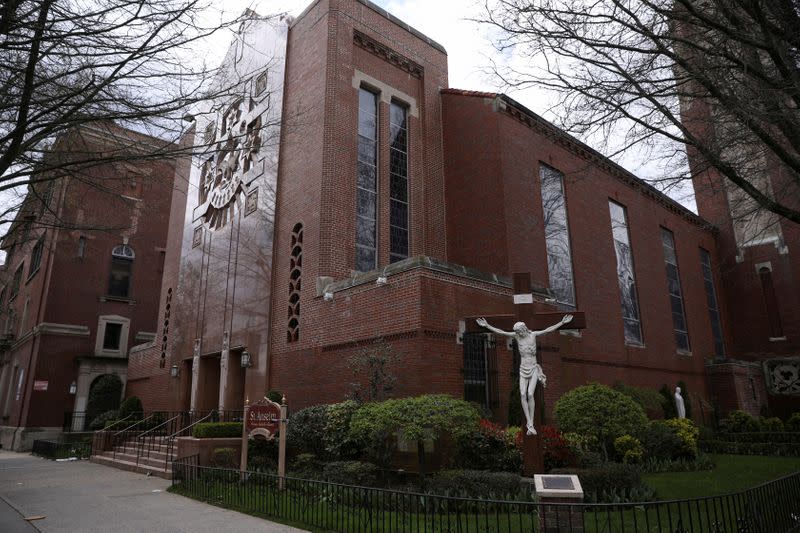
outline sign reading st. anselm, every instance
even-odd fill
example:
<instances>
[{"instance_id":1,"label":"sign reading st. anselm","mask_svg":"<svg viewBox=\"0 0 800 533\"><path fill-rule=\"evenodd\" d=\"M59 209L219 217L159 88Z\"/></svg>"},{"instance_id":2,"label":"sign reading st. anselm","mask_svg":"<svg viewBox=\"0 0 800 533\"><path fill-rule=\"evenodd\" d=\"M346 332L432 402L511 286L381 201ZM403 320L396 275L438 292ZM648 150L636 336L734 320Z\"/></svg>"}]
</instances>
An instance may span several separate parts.
<instances>
[{"instance_id":1,"label":"sign reading st. anselm","mask_svg":"<svg viewBox=\"0 0 800 533\"><path fill-rule=\"evenodd\" d=\"M274 435L279 429L281 417L281 405L266 398L265 398L250 405L247 413L246 424L246 432L252 435L255 430L263 430L256 433L263 433L265 429L270 435Z\"/></svg>"}]
</instances>

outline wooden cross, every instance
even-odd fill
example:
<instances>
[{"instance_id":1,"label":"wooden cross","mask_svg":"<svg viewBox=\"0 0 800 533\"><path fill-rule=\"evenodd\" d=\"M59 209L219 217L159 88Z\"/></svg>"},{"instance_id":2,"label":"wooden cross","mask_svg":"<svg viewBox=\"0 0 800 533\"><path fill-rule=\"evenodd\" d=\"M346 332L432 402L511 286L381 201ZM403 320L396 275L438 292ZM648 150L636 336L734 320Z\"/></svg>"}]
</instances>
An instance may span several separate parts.
<instances>
[{"instance_id":1,"label":"wooden cross","mask_svg":"<svg viewBox=\"0 0 800 533\"><path fill-rule=\"evenodd\" d=\"M530 330L542 330L560 321L566 313L562 312L536 312L533 297L530 273L517 273L513 274L515 313L511 314L485 316L486 320L494 327L507 331L512 331L514 323L522 320ZM524 474L529 476L539 473L544 473L544 453L541 435L525 435L525 429L523 425L523 468ZM542 424L542 414L544 410L544 400L543 387L537 385L536 392L536 402L537 408L534 414L534 425L539 429ZM562 329L586 329L585 313L578 311L572 311L573 320ZM465 332L485 332L485 329L477 325L476 319L481 317L467 317L465 321ZM541 351L537 352L538 361L547 376L547 369L542 362Z\"/></svg>"}]
</instances>

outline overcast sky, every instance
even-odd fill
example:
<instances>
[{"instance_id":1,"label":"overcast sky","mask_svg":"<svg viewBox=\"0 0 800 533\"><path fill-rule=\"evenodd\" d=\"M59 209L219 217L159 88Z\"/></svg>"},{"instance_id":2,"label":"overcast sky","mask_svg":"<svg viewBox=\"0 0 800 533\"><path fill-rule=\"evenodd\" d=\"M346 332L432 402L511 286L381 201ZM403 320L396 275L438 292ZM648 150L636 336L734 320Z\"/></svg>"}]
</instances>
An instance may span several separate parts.
<instances>
[{"instance_id":1,"label":"overcast sky","mask_svg":"<svg viewBox=\"0 0 800 533\"><path fill-rule=\"evenodd\" d=\"M448 57L450 86L454 88L506 93L533 111L554 122L558 122L558 107L554 107L555 99L539 89L512 90L502 87L498 79L491 74L492 62L513 65L515 58L511 56L503 56L493 48L489 28L473 21L481 12L484 1L466 0L371 0L391 13L445 47ZM240 14L247 6L261 14L286 12L297 17L313 0L225 0L224 9L231 13ZM664 174L664 168L653 158L632 149L619 156L614 160L641 178L661 178ZM696 211L691 185L687 183L685 188L667 192L674 198L692 210ZM227 46L214 46L221 54ZM591 139L580 139L591 145L595 145ZM593 146L602 151L600 146Z\"/></svg>"}]
</instances>

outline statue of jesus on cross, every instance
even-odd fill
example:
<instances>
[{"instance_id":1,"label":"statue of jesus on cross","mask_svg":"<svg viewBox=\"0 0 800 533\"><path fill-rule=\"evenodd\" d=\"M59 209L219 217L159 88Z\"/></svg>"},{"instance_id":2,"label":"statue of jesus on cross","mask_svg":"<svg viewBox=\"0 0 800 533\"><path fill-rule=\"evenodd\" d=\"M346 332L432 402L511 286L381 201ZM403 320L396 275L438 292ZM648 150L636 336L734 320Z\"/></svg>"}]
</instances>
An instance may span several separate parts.
<instances>
[{"instance_id":1,"label":"statue of jesus on cross","mask_svg":"<svg viewBox=\"0 0 800 533\"><path fill-rule=\"evenodd\" d=\"M513 332L507 332L489 325L485 318L480 318L476 320L479 326L483 327L496 334L507 337L515 338L520 355L519 386L523 411L527 422L527 435L537 435L534 425L535 401L534 393L538 382L542 382L542 386L546 386L546 377L537 361L537 354L536 337L550 333L573 320L573 316L568 314L563 317L561 321L541 331L531 331L524 322L516 322L513 327Z\"/></svg>"}]
</instances>

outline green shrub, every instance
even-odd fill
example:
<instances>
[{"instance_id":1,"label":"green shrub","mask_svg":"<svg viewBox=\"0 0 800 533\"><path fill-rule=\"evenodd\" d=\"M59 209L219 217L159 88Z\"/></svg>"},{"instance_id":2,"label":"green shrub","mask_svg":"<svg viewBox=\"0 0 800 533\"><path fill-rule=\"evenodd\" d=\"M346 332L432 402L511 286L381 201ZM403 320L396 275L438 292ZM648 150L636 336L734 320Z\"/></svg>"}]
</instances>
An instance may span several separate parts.
<instances>
[{"instance_id":1,"label":"green shrub","mask_svg":"<svg viewBox=\"0 0 800 533\"><path fill-rule=\"evenodd\" d=\"M276 390L269 390L266 395L267 399L268 399L276 403L281 404L282 403L283 395L280 391Z\"/></svg>"},{"instance_id":2,"label":"green shrub","mask_svg":"<svg viewBox=\"0 0 800 533\"><path fill-rule=\"evenodd\" d=\"M672 458L685 458L692 459L696 457L698 452L698 439L700 431L698 427L688 418L679 419L677 418L659 422L673 429L682 443L677 451L678 455Z\"/></svg>"},{"instance_id":3,"label":"green shrub","mask_svg":"<svg viewBox=\"0 0 800 533\"><path fill-rule=\"evenodd\" d=\"M86 419L92 420L101 414L113 410L118 410L120 403L123 389L123 385L119 376L115 374L104 374L93 381L90 388L87 400L86 411ZM102 428L102 425L96 429Z\"/></svg>"},{"instance_id":4,"label":"green shrub","mask_svg":"<svg viewBox=\"0 0 800 533\"><path fill-rule=\"evenodd\" d=\"M630 435L624 435L614 439L614 448L619 458L621 458L623 463L628 464L636 464L641 462L643 457L644 449L641 442L636 438Z\"/></svg>"},{"instance_id":5,"label":"green shrub","mask_svg":"<svg viewBox=\"0 0 800 533\"><path fill-rule=\"evenodd\" d=\"M305 453L297 456L289 469L291 476L302 479L311 479L309 480L319 479L322 471L322 465L316 455Z\"/></svg>"},{"instance_id":6,"label":"green shrub","mask_svg":"<svg viewBox=\"0 0 800 533\"><path fill-rule=\"evenodd\" d=\"M377 486L378 467L371 463L356 461L336 461L325 464L322 473L323 478L329 482L349 485L364 486Z\"/></svg>"},{"instance_id":7,"label":"green shrub","mask_svg":"<svg viewBox=\"0 0 800 533\"><path fill-rule=\"evenodd\" d=\"M700 453L697 458L693 460L683 459L670 460L654 458L647 459L640 464L639 468L642 473L684 472L707 470L713 470L716 466L713 461L708 455Z\"/></svg>"},{"instance_id":8,"label":"green shrub","mask_svg":"<svg viewBox=\"0 0 800 533\"><path fill-rule=\"evenodd\" d=\"M594 436L588 436L576 433L564 433L563 435L568 444L570 450L572 454L576 459L577 467L586 468L591 468L603 464L603 457L597 450L599 450L599 444Z\"/></svg>"},{"instance_id":9,"label":"green shrub","mask_svg":"<svg viewBox=\"0 0 800 533\"><path fill-rule=\"evenodd\" d=\"M324 436L329 405L318 405L299 410L289 416L287 428L287 447L293 455L297 454L310 453L321 457L325 456Z\"/></svg>"},{"instance_id":10,"label":"green shrub","mask_svg":"<svg viewBox=\"0 0 800 533\"><path fill-rule=\"evenodd\" d=\"M670 426L661 421L651 421L650 423L639 436L643 444L646 459L672 460L679 457L683 446L683 442L677 434L676 428Z\"/></svg>"},{"instance_id":11,"label":"green shrub","mask_svg":"<svg viewBox=\"0 0 800 533\"><path fill-rule=\"evenodd\" d=\"M248 460L247 469L251 471L273 473L277 471L278 453L278 438L269 440L263 439L248 439Z\"/></svg>"},{"instance_id":12,"label":"green shrub","mask_svg":"<svg viewBox=\"0 0 800 533\"><path fill-rule=\"evenodd\" d=\"M130 415L138 417L143 413L143 407L140 399L136 396L131 396L122 401L119 407L119 418L124 418Z\"/></svg>"},{"instance_id":13,"label":"green shrub","mask_svg":"<svg viewBox=\"0 0 800 533\"><path fill-rule=\"evenodd\" d=\"M800 432L800 412L794 412L788 419L785 425L785 430L795 432Z\"/></svg>"},{"instance_id":14,"label":"green shrub","mask_svg":"<svg viewBox=\"0 0 800 533\"><path fill-rule=\"evenodd\" d=\"M236 449L228 447L219 447L212 450L210 459L210 463L212 467L231 469L239 468L239 454Z\"/></svg>"},{"instance_id":15,"label":"green shrub","mask_svg":"<svg viewBox=\"0 0 800 533\"><path fill-rule=\"evenodd\" d=\"M684 401L685 415L686 419L692 419L692 404L690 394L687 387L685 382L682 380L678 381L677 385L681 390L681 395ZM673 392L673 405L674 403L674 390Z\"/></svg>"},{"instance_id":16,"label":"green shrub","mask_svg":"<svg viewBox=\"0 0 800 533\"><path fill-rule=\"evenodd\" d=\"M650 419L656 419L663 416L665 399L657 390L627 385L618 381L613 385L613 389L629 397L640 405Z\"/></svg>"},{"instance_id":17,"label":"green shrub","mask_svg":"<svg viewBox=\"0 0 800 533\"><path fill-rule=\"evenodd\" d=\"M760 426L762 431L767 432L783 432L785 429L784 424L779 418L775 417L771 417L769 418L765 418L760 421Z\"/></svg>"},{"instance_id":18,"label":"green shrub","mask_svg":"<svg viewBox=\"0 0 800 533\"><path fill-rule=\"evenodd\" d=\"M516 445L516 433L507 431L500 426L481 419L479 427L474 433L464 436L457 441L458 454L455 463L459 468L468 468L472 470L486 470L518 473L521 469L522 463L521 451Z\"/></svg>"},{"instance_id":19,"label":"green shrub","mask_svg":"<svg viewBox=\"0 0 800 533\"><path fill-rule=\"evenodd\" d=\"M518 499L525 491L521 484L521 479L519 475L506 472L491 472L480 470L447 470L439 472L432 476L427 486L427 492L434 494L454 497L481 498L502 500L509 499Z\"/></svg>"},{"instance_id":20,"label":"green shrub","mask_svg":"<svg viewBox=\"0 0 800 533\"><path fill-rule=\"evenodd\" d=\"M674 396L674 392L669 390L666 384L659 389L660 394L663 398L662 406L663 408L663 418L666 419L675 418L678 416Z\"/></svg>"},{"instance_id":21,"label":"green shrub","mask_svg":"<svg viewBox=\"0 0 800 533\"><path fill-rule=\"evenodd\" d=\"M634 466L616 463L608 463L594 468L563 468L551 470L551 474L573 474L577 475L588 501L604 501L603 493L610 495L618 494L622 491L630 491L641 486L641 477L638 468Z\"/></svg>"},{"instance_id":22,"label":"green shrub","mask_svg":"<svg viewBox=\"0 0 800 533\"><path fill-rule=\"evenodd\" d=\"M756 432L759 430L759 425L758 420L748 413L740 410L736 410L729 413L727 417L720 423L723 430L729 433Z\"/></svg>"},{"instance_id":23,"label":"green shrub","mask_svg":"<svg viewBox=\"0 0 800 533\"><path fill-rule=\"evenodd\" d=\"M596 438L604 457L608 458L608 450L612 447L614 439L625 434L637 434L648 424L647 418L641 406L625 395L606 386L598 384L590 384L572 390L563 395L556 403L554 413L563 432L568 433L577 433Z\"/></svg>"},{"instance_id":24,"label":"green shrub","mask_svg":"<svg viewBox=\"0 0 800 533\"><path fill-rule=\"evenodd\" d=\"M109 410L95 417L91 422L89 426L90 430L94 431L103 429L109 425L114 423L118 418L118 410Z\"/></svg>"},{"instance_id":25,"label":"green shrub","mask_svg":"<svg viewBox=\"0 0 800 533\"><path fill-rule=\"evenodd\" d=\"M331 460L353 460L361 458L364 454L363 443L351 436L350 427L353 415L360 406L357 402L350 400L336 404L328 405L324 429L322 437L326 454Z\"/></svg>"},{"instance_id":26,"label":"green shrub","mask_svg":"<svg viewBox=\"0 0 800 533\"><path fill-rule=\"evenodd\" d=\"M392 451L393 435L401 432L407 440L418 442L418 449L424 449L421 445L427 438L436 441L443 435L447 434L457 442L472 433L478 428L479 416L475 408L467 402L445 395L424 395L419 397L386 400L378 403L367 403L358 408L352 416L350 426L350 437L357 442L365 443L379 465L388 467ZM420 475L424 476L424 451L418 455Z\"/></svg>"},{"instance_id":27,"label":"green shrub","mask_svg":"<svg viewBox=\"0 0 800 533\"><path fill-rule=\"evenodd\" d=\"M199 423L193 427L193 437L198 438L230 438L242 436L243 428L241 422L213 422L211 423Z\"/></svg>"}]
</instances>

